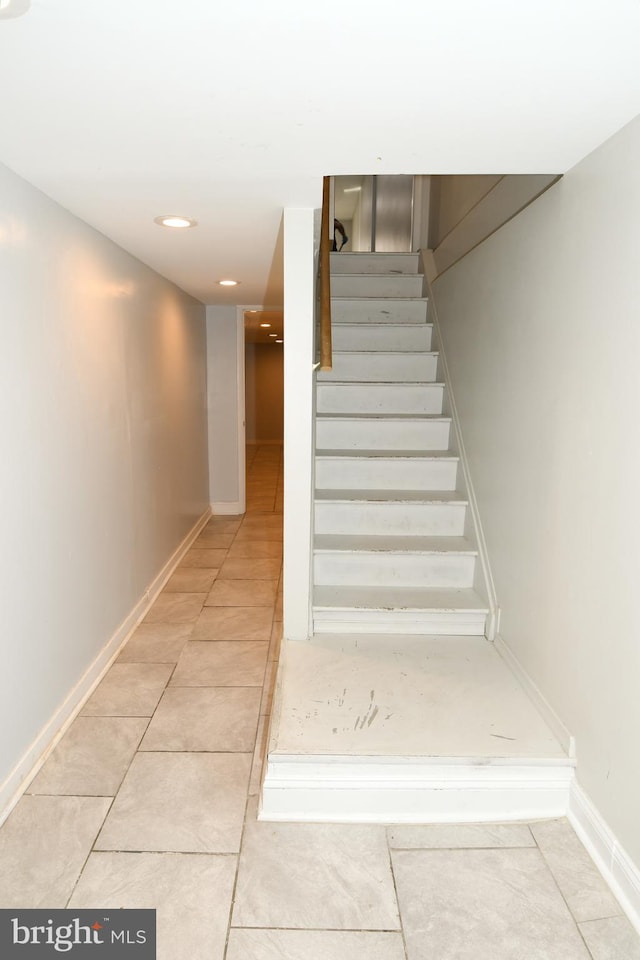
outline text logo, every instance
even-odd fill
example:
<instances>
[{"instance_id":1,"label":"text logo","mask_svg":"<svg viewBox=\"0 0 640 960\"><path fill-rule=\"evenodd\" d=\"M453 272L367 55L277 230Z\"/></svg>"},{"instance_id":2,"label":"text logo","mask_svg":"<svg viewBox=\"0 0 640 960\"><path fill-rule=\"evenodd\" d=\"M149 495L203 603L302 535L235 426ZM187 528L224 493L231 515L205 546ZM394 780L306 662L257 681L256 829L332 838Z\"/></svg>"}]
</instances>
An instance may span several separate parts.
<instances>
[{"instance_id":1,"label":"text logo","mask_svg":"<svg viewBox=\"0 0 640 960\"><path fill-rule=\"evenodd\" d=\"M27 960L38 958L69 956L75 960L110 960L125 957L131 960L156 960L156 910L131 909L113 910L52 910L36 909L14 910L0 909L0 957L4 960Z\"/></svg>"}]
</instances>

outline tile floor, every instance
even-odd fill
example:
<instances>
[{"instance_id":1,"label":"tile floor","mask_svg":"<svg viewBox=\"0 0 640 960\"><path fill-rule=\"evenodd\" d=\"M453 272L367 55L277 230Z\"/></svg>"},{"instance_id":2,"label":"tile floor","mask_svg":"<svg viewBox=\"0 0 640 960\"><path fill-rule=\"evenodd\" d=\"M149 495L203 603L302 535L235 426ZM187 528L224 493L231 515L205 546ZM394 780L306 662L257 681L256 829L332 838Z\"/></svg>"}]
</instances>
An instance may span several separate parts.
<instances>
[{"instance_id":1,"label":"tile floor","mask_svg":"<svg viewBox=\"0 0 640 960\"><path fill-rule=\"evenodd\" d=\"M260 446L248 456L248 512L244 518L213 518L110 670L0 831L0 907L149 907L158 909L159 960L583 960L640 960L640 941L566 821L525 824L391 827L363 825L266 823L256 821L257 793L281 631L281 449Z\"/></svg>"}]
</instances>

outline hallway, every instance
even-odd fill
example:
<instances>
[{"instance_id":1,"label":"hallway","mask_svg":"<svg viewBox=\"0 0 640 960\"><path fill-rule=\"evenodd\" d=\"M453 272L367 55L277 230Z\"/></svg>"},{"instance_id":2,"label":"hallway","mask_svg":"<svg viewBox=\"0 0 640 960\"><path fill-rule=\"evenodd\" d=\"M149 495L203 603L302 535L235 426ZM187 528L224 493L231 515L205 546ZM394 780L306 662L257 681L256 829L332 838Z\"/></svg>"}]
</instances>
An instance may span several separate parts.
<instances>
[{"instance_id":1,"label":"hallway","mask_svg":"<svg viewBox=\"0 0 640 960\"><path fill-rule=\"evenodd\" d=\"M145 907L158 909L158 957L162 960L497 960L640 960L640 942L567 823L395 827L329 824L276 824L256 821L260 777L282 628L282 449L277 446L258 446L247 453L247 514L243 517L214 517L208 524L0 831L0 907Z\"/></svg>"}]
</instances>

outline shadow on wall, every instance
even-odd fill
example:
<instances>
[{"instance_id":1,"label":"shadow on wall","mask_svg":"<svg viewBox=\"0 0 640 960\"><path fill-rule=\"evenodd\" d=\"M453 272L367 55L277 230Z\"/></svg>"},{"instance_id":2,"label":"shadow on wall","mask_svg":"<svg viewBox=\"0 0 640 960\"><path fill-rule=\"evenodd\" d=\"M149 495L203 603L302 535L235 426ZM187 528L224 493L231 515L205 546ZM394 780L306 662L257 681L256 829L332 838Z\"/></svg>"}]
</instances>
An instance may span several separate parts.
<instances>
[{"instance_id":1,"label":"shadow on wall","mask_svg":"<svg viewBox=\"0 0 640 960\"><path fill-rule=\"evenodd\" d=\"M428 194L428 216L424 217L428 225L428 236L422 236L420 245L433 251L434 275L440 275L525 208L560 178L555 174L538 175L483 175L431 176Z\"/></svg>"}]
</instances>

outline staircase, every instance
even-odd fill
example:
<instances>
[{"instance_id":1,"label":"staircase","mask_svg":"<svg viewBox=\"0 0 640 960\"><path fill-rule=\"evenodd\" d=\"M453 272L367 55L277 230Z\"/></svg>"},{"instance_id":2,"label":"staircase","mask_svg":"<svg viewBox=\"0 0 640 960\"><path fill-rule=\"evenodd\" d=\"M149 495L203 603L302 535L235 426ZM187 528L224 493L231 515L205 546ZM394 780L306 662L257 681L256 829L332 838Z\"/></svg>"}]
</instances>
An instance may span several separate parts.
<instances>
[{"instance_id":1,"label":"staircase","mask_svg":"<svg viewBox=\"0 0 640 960\"><path fill-rule=\"evenodd\" d=\"M336 632L473 635L484 636L488 607L479 590L477 554L455 452L450 448L451 420L442 414L446 387L438 381L439 357L432 349L433 326L427 322L427 300L422 296L423 278L418 272L418 254L334 254L332 258L333 371L317 375L316 476L313 621L315 633Z\"/></svg>"},{"instance_id":2,"label":"staircase","mask_svg":"<svg viewBox=\"0 0 640 960\"><path fill-rule=\"evenodd\" d=\"M313 636L309 642L283 641L261 798L262 819L376 822L451 822L555 817L566 813L573 768L568 742L560 743L486 635L489 608L469 504L464 487L438 354L434 349L417 254L333 254L332 259L333 371L318 374L316 404L316 456L313 564Z\"/></svg>"}]
</instances>

